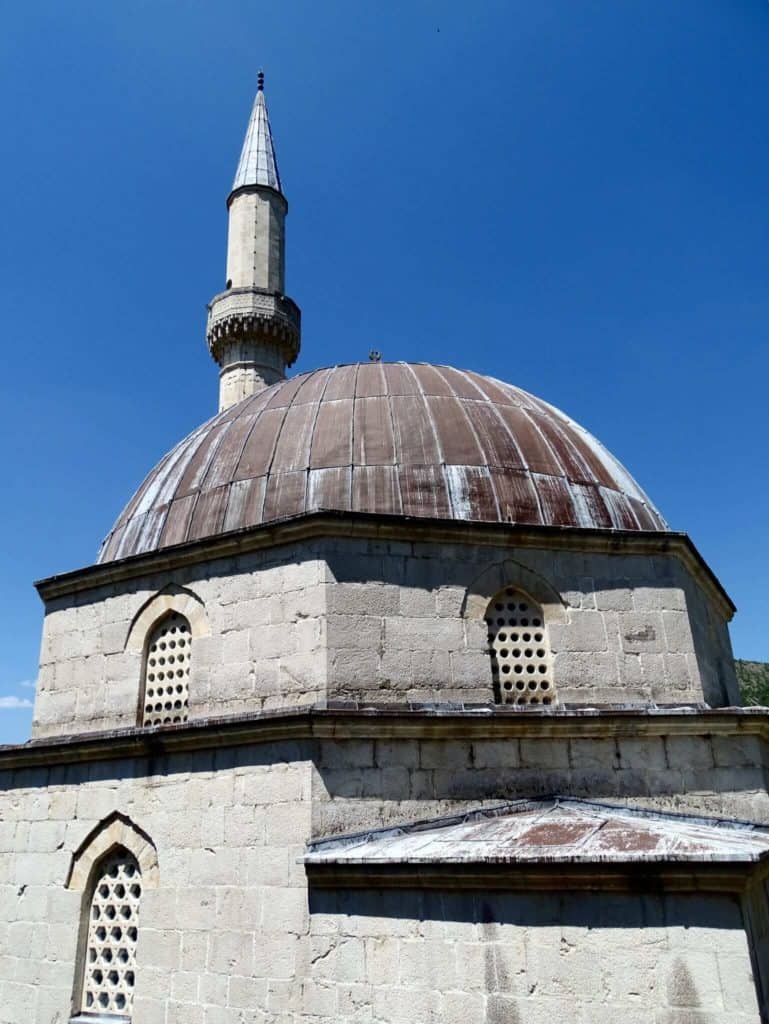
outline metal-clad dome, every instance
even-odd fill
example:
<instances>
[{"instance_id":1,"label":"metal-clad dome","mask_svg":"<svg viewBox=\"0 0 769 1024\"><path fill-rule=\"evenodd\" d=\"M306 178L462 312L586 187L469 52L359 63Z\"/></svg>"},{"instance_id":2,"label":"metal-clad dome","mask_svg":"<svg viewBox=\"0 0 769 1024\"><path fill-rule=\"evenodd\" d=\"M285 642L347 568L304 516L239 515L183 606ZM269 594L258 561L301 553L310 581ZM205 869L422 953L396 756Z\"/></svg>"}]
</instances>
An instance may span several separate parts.
<instances>
[{"instance_id":1,"label":"metal-clad dome","mask_svg":"<svg viewBox=\"0 0 769 1024\"><path fill-rule=\"evenodd\" d=\"M179 443L148 475L105 540L98 559L101 563L319 510L339 510L455 520L587 528L665 531L668 525L627 471L594 437L555 408L518 388L475 373L426 364L361 363L316 370L278 383L218 414Z\"/></svg>"}]
</instances>

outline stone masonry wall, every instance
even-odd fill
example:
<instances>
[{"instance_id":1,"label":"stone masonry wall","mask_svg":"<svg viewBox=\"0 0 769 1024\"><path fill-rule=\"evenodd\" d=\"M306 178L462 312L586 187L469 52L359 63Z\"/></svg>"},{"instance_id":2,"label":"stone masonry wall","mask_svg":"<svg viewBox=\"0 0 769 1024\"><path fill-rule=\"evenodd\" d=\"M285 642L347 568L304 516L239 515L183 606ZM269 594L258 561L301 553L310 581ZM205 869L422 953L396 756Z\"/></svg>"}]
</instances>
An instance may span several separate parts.
<instances>
[{"instance_id":1,"label":"stone masonry wall","mask_svg":"<svg viewBox=\"0 0 769 1024\"><path fill-rule=\"evenodd\" d=\"M339 892L323 891L312 893L310 979L304 990L315 1004L313 1021L343 1024L366 1021L394 1024L554 1024L758 1024L760 1018L739 901L708 894L652 896L609 894L492 893L483 895L405 890Z\"/></svg>"},{"instance_id":2,"label":"stone masonry wall","mask_svg":"<svg viewBox=\"0 0 769 1024\"><path fill-rule=\"evenodd\" d=\"M704 725L702 735L620 735L609 737L548 736L546 731L519 738L477 740L451 739L376 740L362 739L342 743L319 741L314 767L313 835L327 835L364 831L521 798L561 795L679 813L749 820L769 825L769 797L765 747L757 736L709 735Z\"/></svg>"},{"instance_id":3,"label":"stone masonry wall","mask_svg":"<svg viewBox=\"0 0 769 1024\"><path fill-rule=\"evenodd\" d=\"M744 915L748 923L749 940L753 953L753 968L759 1002L765 1019L769 1018L769 881L764 873L763 877L756 879L749 889L743 901Z\"/></svg>"},{"instance_id":4,"label":"stone masonry wall","mask_svg":"<svg viewBox=\"0 0 769 1024\"><path fill-rule=\"evenodd\" d=\"M678 559L459 545L438 545L329 540L323 547L329 575L327 626L329 695L362 700L485 701L493 700L484 611L488 602L506 582L551 596L545 611L554 658L554 678L559 701L596 704L633 702L684 703L710 702L714 706L740 702L732 665L724 653L730 649L727 628Z\"/></svg>"},{"instance_id":5,"label":"stone masonry wall","mask_svg":"<svg viewBox=\"0 0 769 1024\"><path fill-rule=\"evenodd\" d=\"M488 601L506 582L521 587L543 603L554 657L554 678L559 701L591 704L637 702L725 704L738 702L726 626L677 559L457 545L452 546L333 538L259 552L128 581L54 600L46 608L34 729L36 737L135 725L142 674L142 653L126 646L132 624L148 601L168 587L187 588L203 605L211 634L194 640L190 686L190 718L298 705L326 698L372 701L461 701L487 703L493 700L487 633L483 618Z\"/></svg>"},{"instance_id":6,"label":"stone masonry wall","mask_svg":"<svg viewBox=\"0 0 769 1024\"><path fill-rule=\"evenodd\" d=\"M149 836L158 851L157 889L144 888L140 910L134 1024L439 1024L543 1024L554 1019L595 1024L621 1019L632 1024L759 1024L740 908L728 897L561 896L384 893L308 891L300 856L314 831L312 801L336 802L340 831L355 826L363 801L378 821L409 774L423 787L420 817L432 815L437 792L453 805L469 797L468 767L457 764L458 787L449 789L453 750L425 740L414 769L411 741L380 747L378 767L360 742L313 744L283 742L168 757L33 769L0 775L0 1024L66 1024L76 980L78 932L83 896L65 886L73 855L97 825L118 810ZM475 802L497 796L494 774L510 780L513 758L494 741L475 744ZM514 744L517 771L531 782L555 754L544 738L537 749ZM681 747L667 758L676 784L683 783L686 759L701 759L696 749ZM358 802L339 793L345 777L365 779L366 796ZM638 747L636 772L651 762ZM722 748L721 760L748 756Z\"/></svg>"},{"instance_id":7,"label":"stone masonry wall","mask_svg":"<svg viewBox=\"0 0 769 1024\"><path fill-rule=\"evenodd\" d=\"M35 737L136 726L142 673L142 653L126 649L131 626L149 600L169 586L187 589L202 602L211 634L193 641L190 686L190 719L301 704L320 699L325 693L325 566L312 556L297 562L292 553L276 550L150 576L52 601L46 608L33 728Z\"/></svg>"},{"instance_id":8,"label":"stone masonry wall","mask_svg":"<svg viewBox=\"0 0 769 1024\"><path fill-rule=\"evenodd\" d=\"M113 811L121 811L149 835L158 850L159 884L155 890L145 886L140 904L134 1024L240 1024L244 1010L252 1011L248 1021L284 1022L305 969L308 912L303 868L297 863L310 832L310 770L301 750L289 745L144 762L119 762L27 771L2 780L0 795L0 1024L65 1024L69 1019L74 985L82 895L64 887L73 854L95 826Z\"/></svg>"}]
</instances>

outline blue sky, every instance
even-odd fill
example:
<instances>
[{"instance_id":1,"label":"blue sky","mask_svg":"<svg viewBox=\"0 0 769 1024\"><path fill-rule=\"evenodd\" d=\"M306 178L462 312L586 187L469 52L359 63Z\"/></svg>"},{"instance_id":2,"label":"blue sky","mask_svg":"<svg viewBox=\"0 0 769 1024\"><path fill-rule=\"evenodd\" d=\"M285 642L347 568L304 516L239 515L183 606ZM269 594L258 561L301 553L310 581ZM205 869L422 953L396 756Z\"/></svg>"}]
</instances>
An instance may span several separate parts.
<instances>
[{"instance_id":1,"label":"blue sky","mask_svg":"<svg viewBox=\"0 0 769 1024\"><path fill-rule=\"evenodd\" d=\"M476 2L177 2L135 0L130 4L30 0L4 8L0 52L0 272L5 365L0 379L3 569L0 579L0 743L27 737L43 612L31 580L88 564L113 520L152 463L215 408L218 380L204 343L205 302L223 286L227 196L253 97L257 68L262 65L284 187L290 201L287 288L303 309L303 350L295 370L360 359L376 347L388 358L446 362L499 376L546 398L589 428L627 465L676 529L687 530L739 606L731 632L737 656L769 660L766 595L769 486L766 451L769 410L769 5L763 0L480 0Z\"/></svg>"}]
</instances>

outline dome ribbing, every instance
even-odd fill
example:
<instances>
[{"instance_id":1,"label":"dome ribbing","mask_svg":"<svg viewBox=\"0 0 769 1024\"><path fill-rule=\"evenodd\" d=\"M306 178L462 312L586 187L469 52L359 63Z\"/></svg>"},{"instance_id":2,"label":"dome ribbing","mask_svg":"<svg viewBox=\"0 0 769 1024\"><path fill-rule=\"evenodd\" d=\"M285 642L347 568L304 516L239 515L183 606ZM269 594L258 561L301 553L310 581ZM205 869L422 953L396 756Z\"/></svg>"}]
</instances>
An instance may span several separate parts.
<instances>
[{"instance_id":1,"label":"dome ribbing","mask_svg":"<svg viewBox=\"0 0 769 1024\"><path fill-rule=\"evenodd\" d=\"M222 412L181 441L148 475L104 542L98 560L104 562L321 510L349 511L455 520L623 530L668 530L665 521L624 467L590 434L552 406L515 387L472 372L427 364L361 363L316 370L276 384Z\"/></svg>"}]
</instances>

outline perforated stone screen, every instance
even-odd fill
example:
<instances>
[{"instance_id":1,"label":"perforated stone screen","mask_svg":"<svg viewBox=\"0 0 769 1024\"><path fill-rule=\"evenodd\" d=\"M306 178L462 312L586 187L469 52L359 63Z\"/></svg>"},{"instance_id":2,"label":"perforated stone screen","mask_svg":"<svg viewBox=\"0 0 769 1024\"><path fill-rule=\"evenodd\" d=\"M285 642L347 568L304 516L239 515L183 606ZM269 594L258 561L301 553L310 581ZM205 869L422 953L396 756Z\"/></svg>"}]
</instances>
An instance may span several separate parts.
<instances>
[{"instance_id":1,"label":"perforated stone screen","mask_svg":"<svg viewBox=\"0 0 769 1024\"><path fill-rule=\"evenodd\" d=\"M506 588L494 597L488 607L486 616L495 698L497 703L521 705L541 704L546 705L554 703L556 698L553 680L552 659L544 616L541 607L524 594L512 588Z\"/></svg>"},{"instance_id":2,"label":"perforated stone screen","mask_svg":"<svg viewBox=\"0 0 769 1024\"><path fill-rule=\"evenodd\" d=\"M135 980L135 957L141 889L141 874L137 861L127 850L121 850L110 855L100 866L91 902L82 994L82 1011L89 1013L131 1015Z\"/></svg>"},{"instance_id":3,"label":"perforated stone screen","mask_svg":"<svg viewBox=\"0 0 769 1024\"><path fill-rule=\"evenodd\" d=\"M188 718L189 696L189 678L191 658L191 635L189 623L184 616L174 613L161 621L155 628L150 636L147 650L142 725L154 725L185 722Z\"/></svg>"}]
</instances>

